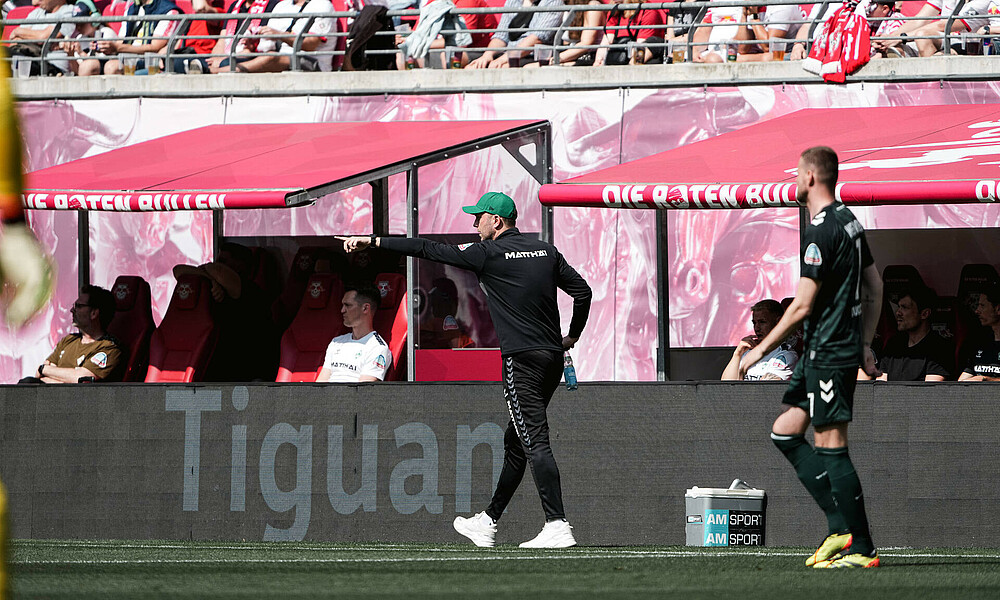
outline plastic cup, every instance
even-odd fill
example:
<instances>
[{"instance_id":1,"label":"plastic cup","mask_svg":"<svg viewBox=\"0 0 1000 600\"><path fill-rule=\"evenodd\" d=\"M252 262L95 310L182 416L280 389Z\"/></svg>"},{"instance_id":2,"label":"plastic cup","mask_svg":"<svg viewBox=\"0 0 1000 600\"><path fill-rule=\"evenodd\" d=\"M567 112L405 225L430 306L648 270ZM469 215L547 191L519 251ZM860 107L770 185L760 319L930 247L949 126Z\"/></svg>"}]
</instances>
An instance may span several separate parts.
<instances>
[{"instance_id":1,"label":"plastic cup","mask_svg":"<svg viewBox=\"0 0 1000 600\"><path fill-rule=\"evenodd\" d=\"M515 51L508 54L508 63L510 68L519 68L521 65L521 60L520 51Z\"/></svg>"},{"instance_id":2,"label":"plastic cup","mask_svg":"<svg viewBox=\"0 0 1000 600\"><path fill-rule=\"evenodd\" d=\"M144 55L145 66L149 75L155 75L161 73L161 56L156 53L149 52Z\"/></svg>"},{"instance_id":3,"label":"plastic cup","mask_svg":"<svg viewBox=\"0 0 1000 600\"><path fill-rule=\"evenodd\" d=\"M25 79L30 77L31 67L31 61L28 57L15 57L16 64L15 68L16 70L17 78Z\"/></svg>"},{"instance_id":4,"label":"plastic cup","mask_svg":"<svg viewBox=\"0 0 1000 600\"><path fill-rule=\"evenodd\" d=\"M131 76L135 75L138 60L138 56L134 55L126 55L120 57L122 62L123 75Z\"/></svg>"},{"instance_id":5,"label":"plastic cup","mask_svg":"<svg viewBox=\"0 0 1000 600\"><path fill-rule=\"evenodd\" d=\"M534 60L541 66L548 66L551 62L553 51L552 47L536 46L534 48Z\"/></svg>"},{"instance_id":6,"label":"plastic cup","mask_svg":"<svg viewBox=\"0 0 1000 600\"><path fill-rule=\"evenodd\" d=\"M782 41L770 40L771 57L773 61L783 61L785 56L786 50L786 42Z\"/></svg>"},{"instance_id":7,"label":"plastic cup","mask_svg":"<svg viewBox=\"0 0 1000 600\"><path fill-rule=\"evenodd\" d=\"M669 44L673 63L683 63L685 59L685 54L686 48L683 43L675 41L670 41Z\"/></svg>"}]
</instances>

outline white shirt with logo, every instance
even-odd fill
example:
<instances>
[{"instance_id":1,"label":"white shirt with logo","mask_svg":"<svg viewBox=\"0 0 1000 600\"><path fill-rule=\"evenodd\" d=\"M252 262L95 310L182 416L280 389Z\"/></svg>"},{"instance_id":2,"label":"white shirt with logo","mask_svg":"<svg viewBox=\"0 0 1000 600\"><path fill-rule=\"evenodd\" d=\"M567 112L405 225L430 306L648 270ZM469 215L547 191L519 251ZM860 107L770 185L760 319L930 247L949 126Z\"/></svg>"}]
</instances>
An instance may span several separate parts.
<instances>
[{"instance_id":1,"label":"white shirt with logo","mask_svg":"<svg viewBox=\"0 0 1000 600\"><path fill-rule=\"evenodd\" d=\"M378 333L374 331L355 341L351 332L334 338L328 346L323 366L331 372L330 382L358 382L361 376L370 375L382 381L392 361L391 353L388 346Z\"/></svg>"},{"instance_id":2,"label":"white shirt with logo","mask_svg":"<svg viewBox=\"0 0 1000 600\"><path fill-rule=\"evenodd\" d=\"M772 375L782 380L786 380L790 379L794 367L798 360L798 354L793 350L784 345L780 345L749 368L745 376L745 380L751 381L764 379L765 375Z\"/></svg>"}]
</instances>

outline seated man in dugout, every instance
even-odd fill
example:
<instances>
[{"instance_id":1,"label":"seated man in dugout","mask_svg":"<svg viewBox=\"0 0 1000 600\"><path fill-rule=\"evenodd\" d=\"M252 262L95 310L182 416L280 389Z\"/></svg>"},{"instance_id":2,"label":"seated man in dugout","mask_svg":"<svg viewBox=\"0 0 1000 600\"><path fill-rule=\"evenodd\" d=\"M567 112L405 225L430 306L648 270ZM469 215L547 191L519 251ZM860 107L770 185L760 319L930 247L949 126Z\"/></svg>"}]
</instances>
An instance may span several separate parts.
<instances>
[{"instance_id":1,"label":"seated man in dugout","mask_svg":"<svg viewBox=\"0 0 1000 600\"><path fill-rule=\"evenodd\" d=\"M561 23L563 16L560 11L550 12L511 12L502 14L499 24L483 54L468 63L467 69L519 67L534 60L534 46L552 46L555 33ZM506 0L504 9L559 7L565 6L563 0Z\"/></svg>"},{"instance_id":2,"label":"seated man in dugout","mask_svg":"<svg viewBox=\"0 0 1000 600\"><path fill-rule=\"evenodd\" d=\"M765 299L753 305L751 311L754 334L743 338L736 347L733 354L722 375L721 380L739 380L739 367L742 356L768 335L784 314L784 308L777 300ZM795 336L793 335L748 369L744 380L789 380L799 356L795 349Z\"/></svg>"},{"instance_id":3,"label":"seated man in dugout","mask_svg":"<svg viewBox=\"0 0 1000 600\"><path fill-rule=\"evenodd\" d=\"M877 360L878 369L883 373L877 379L885 381L942 381L953 378L955 346L932 330L930 321L936 301L936 296L931 288L921 285L916 285L902 292L894 315L897 323L897 333L889 339ZM872 379L859 369L858 379Z\"/></svg>"},{"instance_id":4,"label":"seated man in dugout","mask_svg":"<svg viewBox=\"0 0 1000 600\"><path fill-rule=\"evenodd\" d=\"M18 383L76 383L90 381L99 382L120 381L127 361L117 340L105 331L114 316L116 304L112 292L97 286L87 285L82 287L78 298L70 310L73 324L78 328L78 332L67 335L58 342L50 356L38 367L34 376L25 377Z\"/></svg>"},{"instance_id":5,"label":"seated man in dugout","mask_svg":"<svg viewBox=\"0 0 1000 600\"><path fill-rule=\"evenodd\" d=\"M387 343L374 329L373 325L375 313L381 301L381 295L375 288L369 285L347 287L342 302L341 312L345 327L350 328L350 332L334 338L328 346L321 371L317 378L317 382L336 382L347 383L383 381L393 360Z\"/></svg>"},{"instance_id":6,"label":"seated man in dugout","mask_svg":"<svg viewBox=\"0 0 1000 600\"><path fill-rule=\"evenodd\" d=\"M991 328L993 333L993 339L982 344L976 351L959 377L958 381L1000 381L1000 286L992 285L986 292L981 294L975 312L981 324Z\"/></svg>"},{"instance_id":7,"label":"seated man in dugout","mask_svg":"<svg viewBox=\"0 0 1000 600\"><path fill-rule=\"evenodd\" d=\"M174 278L191 275L208 279L211 287L210 292L214 303L212 315L219 329L219 339L205 376L206 381L227 382L273 381L277 371L279 347L279 336L273 322L268 299L265 293L253 280L253 256L250 248L231 242L223 242L215 261L198 266L176 265L173 269Z\"/></svg>"}]
</instances>

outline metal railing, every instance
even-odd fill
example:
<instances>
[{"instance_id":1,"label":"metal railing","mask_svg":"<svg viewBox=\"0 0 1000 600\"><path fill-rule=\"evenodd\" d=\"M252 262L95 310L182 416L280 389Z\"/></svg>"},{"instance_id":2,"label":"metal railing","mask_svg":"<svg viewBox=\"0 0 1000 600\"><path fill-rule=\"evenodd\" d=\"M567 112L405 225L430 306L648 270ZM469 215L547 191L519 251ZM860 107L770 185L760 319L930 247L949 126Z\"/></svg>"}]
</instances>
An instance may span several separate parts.
<instances>
[{"instance_id":1,"label":"metal railing","mask_svg":"<svg viewBox=\"0 0 1000 600\"><path fill-rule=\"evenodd\" d=\"M329 60L334 63L345 56L347 30L341 26L327 36L326 49L309 52L301 49L306 39L316 35L309 32L316 19L338 19L345 23L356 17L358 12L348 11L324 14L280 13L249 14L245 13L107 16L0 21L4 28L26 25L88 24L106 26L135 22L177 21L177 25L166 39L165 49L160 52L166 73L174 73L177 59L228 59L232 71L240 58L263 56L288 56L289 70L300 71L308 60ZM662 51L663 63L674 62L681 54L667 50L683 48L683 62L698 62L694 50L721 43L744 46L769 44L767 40L732 40L712 41L696 40L698 32L716 25L702 22L709 8L728 9L762 5L748 0L718 1L699 1L689 2L656 2L594 6L576 5L549 7L488 8L452 10L455 15L558 12L566 15L557 27L543 29L553 35L536 46L550 56L552 64L560 65L560 54L571 48L596 52L602 49L627 50L638 47ZM609 30L620 28L573 26L574 17L581 12L594 11L607 12L637 10L666 10L671 16L680 10L696 14L690 23L668 23L645 26L633 25L634 29L649 29L664 34L659 39L637 44L603 44ZM273 19L306 20L305 24L295 36L289 51L243 52L243 46L268 39L280 43L274 35L264 35L239 26L233 35L224 31L219 35L193 35L188 33L193 22L243 21L247 19ZM165 39L133 36L104 37L97 35L73 37L70 41L59 38L57 25L41 44L39 56L20 56L17 60L40 64L39 72L53 71L51 62L123 57L129 55L140 57L137 53L122 52L115 56L75 56L62 53L56 47L65 41L95 44L101 41L112 41L131 45L138 40ZM515 46L496 48L446 46L430 49L426 65L446 67L454 63L449 59L459 53L467 53L467 58L483 51L522 53L534 49ZM802 20L773 21L771 23L808 28L808 34L798 39L785 38L787 44L804 42L806 49L815 38L816 31L831 2L827 1L814 3L813 16ZM953 14L947 17L942 35L906 36L906 42L922 39L940 39L943 49L949 51L953 34L951 28L964 2L960 1ZM227 40L228 51L192 54L181 50L191 42L206 40ZM480 34L504 31L516 39L533 29L529 26L519 28L493 29L442 29L441 33L449 38L458 33ZM571 32L597 31L600 44L565 44ZM396 21L417 19L420 10L388 11L388 16ZM961 35L964 44L981 42L991 36L970 32ZM399 51L395 48L387 50L367 49L369 56L396 55ZM413 35L411 31L377 31L376 37ZM917 17L888 17L883 19L871 18L872 23L888 20L913 20ZM793 0L776 0L765 5L800 5ZM746 25L745 21L727 22L723 26ZM901 37L886 36L882 39L904 41ZM684 29L687 34L673 35L676 31Z\"/></svg>"}]
</instances>

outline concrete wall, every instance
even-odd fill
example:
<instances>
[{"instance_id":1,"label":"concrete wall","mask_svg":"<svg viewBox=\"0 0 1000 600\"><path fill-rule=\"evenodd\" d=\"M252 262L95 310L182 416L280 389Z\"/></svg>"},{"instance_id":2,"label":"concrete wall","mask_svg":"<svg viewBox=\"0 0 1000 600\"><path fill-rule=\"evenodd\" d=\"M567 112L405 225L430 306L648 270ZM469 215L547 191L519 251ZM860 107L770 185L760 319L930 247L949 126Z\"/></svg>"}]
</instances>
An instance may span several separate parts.
<instances>
[{"instance_id":1,"label":"concrete wall","mask_svg":"<svg viewBox=\"0 0 1000 600\"><path fill-rule=\"evenodd\" d=\"M460 541L449 525L454 516L484 509L500 467L506 413L500 387L491 384L273 385L248 386L116 385L99 386L0 387L0 473L9 491L13 537L235 540L412 541ZM684 544L684 491L691 486L726 487L736 476L768 491L767 540L769 545L811 545L824 535L823 518L767 436L785 385L712 383L584 384L576 393L559 389L550 409L554 450L559 461L568 516L582 544ZM992 517L1000 497L995 481L1000 452L997 412L990 398L1000 389L993 384L861 384L856 395L856 423L851 428L852 454L863 481L876 540L881 545L944 546L995 546L1000 538L1000 523ZM542 513L529 473L500 526L498 542L520 542L533 536L542 523Z\"/></svg>"}]
</instances>

